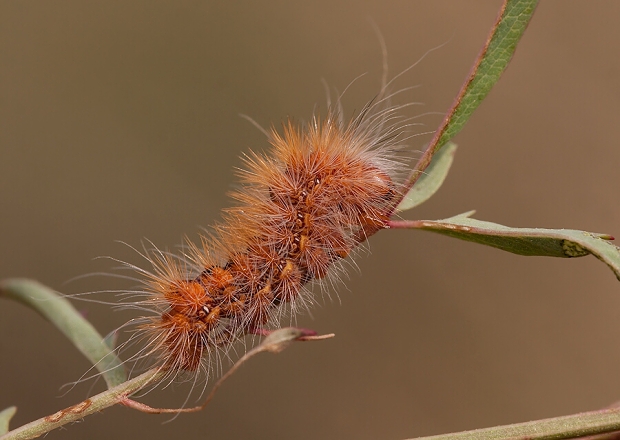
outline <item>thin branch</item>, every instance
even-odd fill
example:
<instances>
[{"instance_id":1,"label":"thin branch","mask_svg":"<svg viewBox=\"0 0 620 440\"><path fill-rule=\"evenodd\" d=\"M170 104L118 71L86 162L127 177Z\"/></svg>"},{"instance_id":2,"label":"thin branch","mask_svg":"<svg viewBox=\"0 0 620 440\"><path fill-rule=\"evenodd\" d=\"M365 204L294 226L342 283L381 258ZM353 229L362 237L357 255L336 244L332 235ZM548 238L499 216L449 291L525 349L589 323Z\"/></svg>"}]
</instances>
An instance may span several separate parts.
<instances>
[{"instance_id":1,"label":"thin branch","mask_svg":"<svg viewBox=\"0 0 620 440\"><path fill-rule=\"evenodd\" d=\"M335 336L334 334L318 335L312 330L292 328L285 328L274 331L267 331L263 333L269 336L259 345L255 347L243 356L218 380L205 400L201 405L188 408L154 408L140 402L132 400L128 396L119 402L128 407L150 414L175 413L188 413L201 411L208 405L221 385L240 368L243 363L259 353L267 351L275 353L282 351L291 341L304 341L321 340L331 338Z\"/></svg>"},{"instance_id":2,"label":"thin branch","mask_svg":"<svg viewBox=\"0 0 620 440\"><path fill-rule=\"evenodd\" d=\"M247 360L257 354L266 351L274 353L278 353L295 341L307 341L327 339L335 335L317 335L314 331L288 327L271 331L261 344L251 350L236 362L233 366L215 385L203 405L191 408L169 409L158 409L130 399L131 395L147 386L155 384L165 377L170 372L163 368L154 368L137 377L96 395L77 404L59 411L53 414L34 421L15 429L0 437L0 440L22 440L33 439L62 426L66 424L80 420L87 416L116 404L121 404L140 411L153 414L168 413L195 412L204 409L211 400L219 387Z\"/></svg>"},{"instance_id":3,"label":"thin branch","mask_svg":"<svg viewBox=\"0 0 620 440\"><path fill-rule=\"evenodd\" d=\"M560 417L503 426L475 430L449 434L417 438L416 440L495 440L499 439L512 440L558 440L610 433L620 430L620 408L611 408L601 410ZM608 439L611 437L603 437Z\"/></svg>"},{"instance_id":4,"label":"thin branch","mask_svg":"<svg viewBox=\"0 0 620 440\"><path fill-rule=\"evenodd\" d=\"M59 411L53 414L34 421L15 429L0 437L0 440L23 440L36 438L42 435L66 424L80 420L87 416L119 403L122 399L159 380L165 375L166 371L160 368L154 368L132 379L85 400L77 404Z\"/></svg>"}]
</instances>

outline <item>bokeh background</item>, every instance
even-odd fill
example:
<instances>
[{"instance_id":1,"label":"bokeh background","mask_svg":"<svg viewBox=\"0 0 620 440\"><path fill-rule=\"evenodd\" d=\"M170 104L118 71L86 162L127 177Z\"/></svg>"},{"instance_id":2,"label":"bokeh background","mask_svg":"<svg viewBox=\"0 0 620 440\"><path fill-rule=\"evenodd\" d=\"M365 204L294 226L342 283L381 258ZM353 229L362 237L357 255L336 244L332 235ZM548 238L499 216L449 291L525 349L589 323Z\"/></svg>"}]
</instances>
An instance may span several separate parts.
<instances>
[{"instance_id":1,"label":"bokeh background","mask_svg":"<svg viewBox=\"0 0 620 440\"><path fill-rule=\"evenodd\" d=\"M398 80L395 87L419 86L401 100L424 102L406 113L443 112L449 107L496 17L500 1L392 0L291 2L151 1L4 1L0 4L0 277L31 277L67 294L127 286L117 280L95 276L67 282L77 276L113 269L114 262L93 258L106 255L140 264L139 257L119 240L138 247L145 237L164 248L172 248L218 219L243 151L268 147L262 134L237 114L248 114L263 126L278 125L289 116L307 121L316 107L326 108L322 79L340 91L362 73L343 99L348 116L378 93L382 56L372 20L385 36L392 76L413 64L429 49L444 44ZM398 439L544 418L600 408L620 399L619 286L611 271L592 257L568 260L522 257L420 231L383 231L371 239L371 254L362 257L339 296L298 319L299 324L337 337L325 342L294 345L281 354L256 357L227 382L206 411L170 420L115 407L48 435L47 439L117 438ZM507 72L455 141L460 145L451 174L435 197L405 217L434 220L477 208L476 217L513 226L574 228L620 235L618 185L620 97L620 3L613 1L543 1ZM0 407L18 405L13 427L51 413L103 388L88 382L67 392L59 387L81 378L89 363L54 329L33 311L8 301L0 301ZM82 301L76 305L105 334L134 315ZM175 385L146 396L149 403L167 406L182 405L189 388ZM435 129L442 117L430 115L420 131ZM411 151L422 149L428 135L411 140Z\"/></svg>"}]
</instances>

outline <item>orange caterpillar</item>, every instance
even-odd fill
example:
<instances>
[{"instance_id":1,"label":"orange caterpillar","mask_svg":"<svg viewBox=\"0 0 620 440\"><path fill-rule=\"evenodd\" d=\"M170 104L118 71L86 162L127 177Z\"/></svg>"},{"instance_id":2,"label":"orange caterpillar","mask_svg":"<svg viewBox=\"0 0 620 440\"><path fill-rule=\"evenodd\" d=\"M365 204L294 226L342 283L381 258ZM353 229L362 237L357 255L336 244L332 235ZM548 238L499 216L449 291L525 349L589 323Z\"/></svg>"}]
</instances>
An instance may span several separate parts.
<instances>
[{"instance_id":1,"label":"orange caterpillar","mask_svg":"<svg viewBox=\"0 0 620 440\"><path fill-rule=\"evenodd\" d=\"M406 125L394 113L401 107L383 106L388 98L378 98L378 102L369 104L354 120L346 124L332 112L323 120L317 117L301 129L289 121L281 136L273 129L268 137L273 149L268 155L251 154L245 158L246 169L238 172L243 184L232 196L239 204L224 211L224 222L216 227L214 235L202 236L201 246L191 244L182 258L156 251L149 256L155 270L148 274L146 300L136 305L156 311L154 316L143 319L139 332L149 340L143 355L156 353L162 366L172 374L182 371L193 372L207 367L211 354L248 334L260 333L266 326L276 323L281 315L308 307L312 300L307 284L312 281L325 279L328 275L336 276L343 260L369 235L382 228L392 211L401 187L394 180L403 166L397 155Z\"/></svg>"}]
</instances>

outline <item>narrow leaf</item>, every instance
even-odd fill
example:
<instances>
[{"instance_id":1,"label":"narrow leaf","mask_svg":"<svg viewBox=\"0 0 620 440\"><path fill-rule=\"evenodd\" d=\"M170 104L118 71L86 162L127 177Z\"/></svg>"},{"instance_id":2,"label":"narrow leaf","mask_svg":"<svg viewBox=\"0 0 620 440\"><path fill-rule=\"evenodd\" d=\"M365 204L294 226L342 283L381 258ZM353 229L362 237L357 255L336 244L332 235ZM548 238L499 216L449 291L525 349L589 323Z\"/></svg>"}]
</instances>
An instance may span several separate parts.
<instances>
[{"instance_id":1,"label":"narrow leaf","mask_svg":"<svg viewBox=\"0 0 620 440\"><path fill-rule=\"evenodd\" d=\"M103 340L107 347L112 351L117 347L118 337L118 331L116 330L107 335Z\"/></svg>"},{"instance_id":2,"label":"narrow leaf","mask_svg":"<svg viewBox=\"0 0 620 440\"><path fill-rule=\"evenodd\" d=\"M590 254L607 264L620 281L620 248L607 241L614 238L608 235L568 229L518 228L513 228L494 223L470 218L474 211L447 219L432 221L423 220L417 221L390 221L390 228L406 228L427 230L460 239L490 246L520 255L531 256L546 256L567 258L584 256Z\"/></svg>"},{"instance_id":3,"label":"narrow leaf","mask_svg":"<svg viewBox=\"0 0 620 440\"><path fill-rule=\"evenodd\" d=\"M429 166L397 207L395 212L399 212L407 210L417 206L429 199L442 185L449 171L452 164L457 145L453 143L449 143L434 156Z\"/></svg>"},{"instance_id":4,"label":"narrow leaf","mask_svg":"<svg viewBox=\"0 0 620 440\"><path fill-rule=\"evenodd\" d=\"M508 0L492 33L471 74L467 81L455 106L435 148L440 148L461 130L471 115L484 99L498 80L508 65L520 40L533 14L537 4L538 0Z\"/></svg>"},{"instance_id":5,"label":"narrow leaf","mask_svg":"<svg viewBox=\"0 0 620 440\"><path fill-rule=\"evenodd\" d=\"M407 181L407 185L410 189L422 176L422 172L428 167L434 154L439 150L462 129L474 111L488 94L506 68L514 53L517 45L534 13L538 0L505 0L497 20L470 73L460 91L452 107L448 112L423 155L417 163Z\"/></svg>"},{"instance_id":6,"label":"narrow leaf","mask_svg":"<svg viewBox=\"0 0 620 440\"><path fill-rule=\"evenodd\" d=\"M24 279L9 279L0 282L0 295L20 302L36 311L53 324L71 341L102 374L109 388L117 385L126 381L126 373L121 361L108 346L98 332L72 305L69 301L53 290L35 281Z\"/></svg>"},{"instance_id":7,"label":"narrow leaf","mask_svg":"<svg viewBox=\"0 0 620 440\"><path fill-rule=\"evenodd\" d=\"M15 414L17 410L16 406L12 406L7 408L0 412L0 435L6 434L9 430L9 424L11 419Z\"/></svg>"}]
</instances>

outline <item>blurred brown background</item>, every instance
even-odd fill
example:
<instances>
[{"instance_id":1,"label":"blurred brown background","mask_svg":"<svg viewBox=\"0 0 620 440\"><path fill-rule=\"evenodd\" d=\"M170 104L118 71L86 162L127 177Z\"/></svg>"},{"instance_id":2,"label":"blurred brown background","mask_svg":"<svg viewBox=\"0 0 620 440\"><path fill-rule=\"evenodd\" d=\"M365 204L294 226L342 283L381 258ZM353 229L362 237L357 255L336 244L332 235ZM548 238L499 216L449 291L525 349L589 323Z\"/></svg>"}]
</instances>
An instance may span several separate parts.
<instances>
[{"instance_id":1,"label":"blurred brown background","mask_svg":"<svg viewBox=\"0 0 620 440\"><path fill-rule=\"evenodd\" d=\"M31 277L65 293L114 288L125 284L101 276L65 283L75 276L112 269L114 262L92 258L106 255L138 263L137 255L115 239L139 246L143 237L169 249L218 219L243 151L267 147L263 135L237 114L246 113L264 126L279 125L288 115L307 121L316 105L324 108L325 94L320 78L342 91L357 75L368 73L348 90L344 103L348 116L378 92L381 69L380 45L369 21L374 20L386 39L392 75L411 65L430 48L447 43L398 80L396 86L422 85L403 99L425 102L407 114L447 110L495 19L500 1L323 1L306 2L132 1L1 1L0 11L0 277ZM398 439L550 417L599 408L620 399L620 290L613 273L592 257L570 260L526 258L420 231L384 231L371 239L372 254L358 258L359 269L334 300L299 318L299 325L338 335L328 342L295 345L281 354L256 357L225 385L207 410L162 424L167 419L116 407L49 435L47 439L116 438ZM620 234L618 187L620 95L620 3L613 1L543 1L503 79L456 139L460 147L453 170L439 194L406 217L434 219L476 209L478 218L515 226L564 227ZM60 386L79 378L90 366L72 346L34 312L4 300L0 304L0 407L18 405L14 427L77 402L102 386L81 385L64 395ZM104 334L134 315L89 303L77 304ZM149 403L171 406L182 404L188 387L176 385L149 395ZM441 117L429 115L420 131L435 129ZM411 149L421 149L429 136L412 140Z\"/></svg>"}]
</instances>

